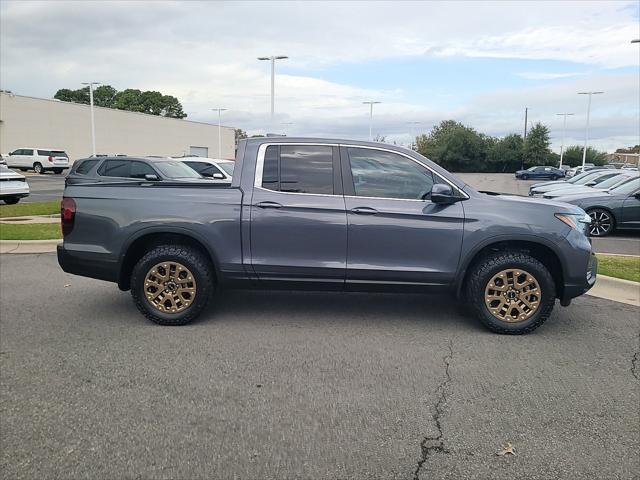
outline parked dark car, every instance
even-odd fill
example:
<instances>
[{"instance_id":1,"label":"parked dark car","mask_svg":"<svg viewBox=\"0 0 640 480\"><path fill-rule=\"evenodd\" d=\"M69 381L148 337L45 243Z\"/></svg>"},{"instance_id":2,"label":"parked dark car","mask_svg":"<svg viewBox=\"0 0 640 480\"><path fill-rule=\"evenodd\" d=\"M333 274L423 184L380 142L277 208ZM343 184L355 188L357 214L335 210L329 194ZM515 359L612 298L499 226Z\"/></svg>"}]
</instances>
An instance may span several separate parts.
<instances>
[{"instance_id":1,"label":"parked dark car","mask_svg":"<svg viewBox=\"0 0 640 480\"><path fill-rule=\"evenodd\" d=\"M162 325L180 325L193 321L204 309L217 288L302 288L320 290L423 292L453 293L464 301L487 327L498 333L520 334L532 331L548 318L558 297L564 307L595 284L597 265L587 234L588 215L576 206L525 197L481 193L416 152L391 145L368 142L277 137L248 139L239 143L232 184L221 184L202 179L191 181L129 179L125 182L68 183L65 189L61 214L64 243L58 247L58 261L66 272L116 282L122 290L130 290L137 308L149 319Z\"/></svg>"},{"instance_id":2,"label":"parked dark car","mask_svg":"<svg viewBox=\"0 0 640 480\"><path fill-rule=\"evenodd\" d=\"M585 210L591 218L589 230L591 236L602 237L608 235L617 229L640 230L640 178L636 178L606 192L601 192L597 194L583 194L560 197L554 200L573 204Z\"/></svg>"},{"instance_id":3,"label":"parked dark car","mask_svg":"<svg viewBox=\"0 0 640 480\"><path fill-rule=\"evenodd\" d=\"M525 170L519 170L515 172L515 178L525 180L532 179L545 179L556 180L565 177L565 171L554 167L546 166L535 166Z\"/></svg>"},{"instance_id":4,"label":"parked dark car","mask_svg":"<svg viewBox=\"0 0 640 480\"><path fill-rule=\"evenodd\" d=\"M120 182L128 180L164 181L178 180L183 181L200 181L204 178L190 167L179 160L161 157L136 157L118 156L116 157L93 157L76 161L66 179L66 184L105 182Z\"/></svg>"}]
</instances>

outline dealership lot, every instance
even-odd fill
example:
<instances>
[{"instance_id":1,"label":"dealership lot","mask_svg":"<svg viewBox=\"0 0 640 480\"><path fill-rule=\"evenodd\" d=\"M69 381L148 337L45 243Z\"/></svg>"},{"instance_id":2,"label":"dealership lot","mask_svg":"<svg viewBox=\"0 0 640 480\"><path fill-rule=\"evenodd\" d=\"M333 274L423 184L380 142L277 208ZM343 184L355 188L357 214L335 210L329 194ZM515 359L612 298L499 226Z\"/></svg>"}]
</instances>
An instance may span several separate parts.
<instances>
[{"instance_id":1,"label":"dealership lot","mask_svg":"<svg viewBox=\"0 0 640 480\"><path fill-rule=\"evenodd\" d=\"M520 337L493 336L464 314L450 298L409 295L222 292L200 321L184 328L162 328L147 322L135 309L127 294L106 283L61 273L54 255L2 255L0 272L2 399L0 464L3 478L413 478L420 463L417 478L634 478L640 467L636 452L640 443L638 370L639 308L584 296L567 308L557 307L549 322L532 334ZM515 447L517 456L495 456L507 441Z\"/></svg>"}]
</instances>

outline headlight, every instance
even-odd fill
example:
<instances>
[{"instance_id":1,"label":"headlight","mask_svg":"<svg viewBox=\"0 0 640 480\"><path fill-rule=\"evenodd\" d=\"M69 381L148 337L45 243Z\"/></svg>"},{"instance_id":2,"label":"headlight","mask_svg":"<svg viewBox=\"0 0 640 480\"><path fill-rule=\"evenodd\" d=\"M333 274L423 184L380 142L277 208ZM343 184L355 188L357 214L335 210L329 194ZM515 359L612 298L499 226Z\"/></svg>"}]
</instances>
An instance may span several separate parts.
<instances>
[{"instance_id":1,"label":"headlight","mask_svg":"<svg viewBox=\"0 0 640 480\"><path fill-rule=\"evenodd\" d=\"M588 226L591 222L591 219L589 215L585 213L578 213L572 214L562 213L556 213L554 216L564 223L572 228L580 231L584 233L588 232Z\"/></svg>"}]
</instances>

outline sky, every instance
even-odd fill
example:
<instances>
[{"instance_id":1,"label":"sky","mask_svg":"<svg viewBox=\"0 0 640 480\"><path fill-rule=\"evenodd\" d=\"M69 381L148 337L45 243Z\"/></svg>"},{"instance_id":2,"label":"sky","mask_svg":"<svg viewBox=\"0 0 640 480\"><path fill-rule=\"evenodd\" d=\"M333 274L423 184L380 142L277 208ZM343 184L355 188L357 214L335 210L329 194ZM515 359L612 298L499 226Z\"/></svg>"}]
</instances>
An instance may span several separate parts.
<instances>
[{"instance_id":1,"label":"sky","mask_svg":"<svg viewBox=\"0 0 640 480\"><path fill-rule=\"evenodd\" d=\"M565 145L584 143L588 97L577 92L593 90L606 92L592 98L589 145L607 151L640 143L640 44L629 43L640 36L640 5L639 1L514 2L365 2L228 2L0 1L0 88L21 95L51 98L59 88L81 88L81 82L98 81L122 89L156 90L179 98L189 119L217 123L217 115L211 108L226 108L222 124L244 129L250 134L279 133L297 136L367 139L369 128L369 108L363 101L380 101L374 108L373 134L406 145L414 134L424 133L443 120L452 119L496 137L524 131L524 107L528 107L530 125L540 121L551 129L552 150L559 151L562 137L562 117L556 113L575 113L567 118ZM270 123L270 62L256 60L258 56L285 55L290 58L276 62L275 121Z\"/></svg>"}]
</instances>

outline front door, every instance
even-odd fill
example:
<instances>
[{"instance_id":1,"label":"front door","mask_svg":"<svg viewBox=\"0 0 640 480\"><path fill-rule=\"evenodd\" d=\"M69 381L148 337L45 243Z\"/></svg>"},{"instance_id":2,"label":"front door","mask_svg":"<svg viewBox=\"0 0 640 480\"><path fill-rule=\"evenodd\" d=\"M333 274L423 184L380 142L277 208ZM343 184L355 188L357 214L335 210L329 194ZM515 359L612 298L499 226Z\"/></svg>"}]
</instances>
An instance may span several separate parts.
<instances>
[{"instance_id":1,"label":"front door","mask_svg":"<svg viewBox=\"0 0 640 480\"><path fill-rule=\"evenodd\" d=\"M640 189L636 188L636 191L632 192L624 201L622 209L622 220L620 223L620 227L627 228L640 229Z\"/></svg>"},{"instance_id":2,"label":"front door","mask_svg":"<svg viewBox=\"0 0 640 480\"><path fill-rule=\"evenodd\" d=\"M347 233L345 208L341 182L337 147L326 145L302 145L285 144L262 146L259 152L256 177L251 204L250 236L252 264L254 271L261 281L280 283L290 282L296 284L325 284L343 288L345 275Z\"/></svg>"},{"instance_id":3,"label":"front door","mask_svg":"<svg viewBox=\"0 0 640 480\"><path fill-rule=\"evenodd\" d=\"M343 162L344 184L348 226L347 285L352 288L358 288L363 285L432 286L448 285L453 281L456 273L462 244L464 216L462 202L446 205L436 204L430 201L430 195L433 184L446 182L425 166L408 156L384 150L361 147L343 147L341 151Z\"/></svg>"}]
</instances>

